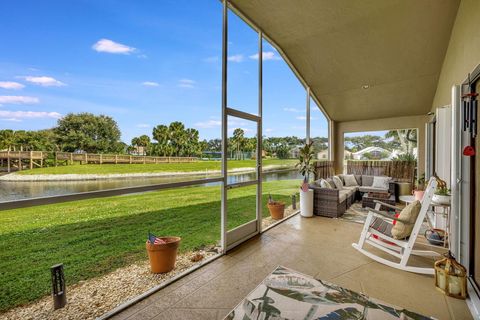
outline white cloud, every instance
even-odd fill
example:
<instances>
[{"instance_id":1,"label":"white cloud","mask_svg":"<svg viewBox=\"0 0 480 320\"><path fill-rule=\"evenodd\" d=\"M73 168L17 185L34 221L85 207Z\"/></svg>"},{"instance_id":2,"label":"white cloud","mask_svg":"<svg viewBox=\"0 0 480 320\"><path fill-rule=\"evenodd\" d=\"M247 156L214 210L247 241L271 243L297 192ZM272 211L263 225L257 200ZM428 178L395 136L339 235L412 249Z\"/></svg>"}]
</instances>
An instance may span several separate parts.
<instances>
[{"instance_id":1,"label":"white cloud","mask_svg":"<svg viewBox=\"0 0 480 320\"><path fill-rule=\"evenodd\" d=\"M196 81L189 79L182 79L180 80L179 81L178 86L184 88L194 88Z\"/></svg>"},{"instance_id":2,"label":"white cloud","mask_svg":"<svg viewBox=\"0 0 480 320\"><path fill-rule=\"evenodd\" d=\"M23 96L0 96L0 105L5 104L35 104L39 102L39 100L37 97Z\"/></svg>"},{"instance_id":3,"label":"white cloud","mask_svg":"<svg viewBox=\"0 0 480 320\"><path fill-rule=\"evenodd\" d=\"M152 125L148 124L142 123L141 124L137 124L137 127L140 128L148 128Z\"/></svg>"},{"instance_id":4,"label":"white cloud","mask_svg":"<svg viewBox=\"0 0 480 320\"><path fill-rule=\"evenodd\" d=\"M0 118L10 121L21 121L22 119L47 118L59 119L62 115L61 114L57 112L29 111L4 111L0 110Z\"/></svg>"},{"instance_id":5,"label":"white cloud","mask_svg":"<svg viewBox=\"0 0 480 320\"><path fill-rule=\"evenodd\" d=\"M227 58L228 61L235 62L239 63L240 62L244 61L244 56L241 54L238 54L230 56Z\"/></svg>"},{"instance_id":6,"label":"white cloud","mask_svg":"<svg viewBox=\"0 0 480 320\"><path fill-rule=\"evenodd\" d=\"M21 122L22 120L14 118L0 118L1 121L17 122Z\"/></svg>"},{"instance_id":7,"label":"white cloud","mask_svg":"<svg viewBox=\"0 0 480 320\"><path fill-rule=\"evenodd\" d=\"M46 76L27 76L23 78L28 82L38 85L46 87L57 86L65 86L66 84L54 78Z\"/></svg>"},{"instance_id":8,"label":"white cloud","mask_svg":"<svg viewBox=\"0 0 480 320\"><path fill-rule=\"evenodd\" d=\"M222 123L218 118L213 118L210 120L195 123L195 127L207 129L205 128L211 128L220 127ZM236 128L243 127L251 125L246 121L241 120L229 119L227 124L229 128L229 130L233 130ZM248 128L248 132L252 131Z\"/></svg>"},{"instance_id":9,"label":"white cloud","mask_svg":"<svg viewBox=\"0 0 480 320\"><path fill-rule=\"evenodd\" d=\"M146 81L142 83L143 86L152 87L157 87L160 85L156 82L148 81Z\"/></svg>"},{"instance_id":10,"label":"white cloud","mask_svg":"<svg viewBox=\"0 0 480 320\"><path fill-rule=\"evenodd\" d=\"M306 116L297 116L296 119L299 120L306 120ZM317 120L317 118L315 117L310 117L310 120Z\"/></svg>"},{"instance_id":11,"label":"white cloud","mask_svg":"<svg viewBox=\"0 0 480 320\"><path fill-rule=\"evenodd\" d=\"M266 51L262 52L262 58L264 61L267 60L281 60L281 58L272 51ZM251 59L258 60L259 56L259 55L257 52L256 54L250 55L249 58Z\"/></svg>"},{"instance_id":12,"label":"white cloud","mask_svg":"<svg viewBox=\"0 0 480 320\"><path fill-rule=\"evenodd\" d=\"M16 90L21 89L25 87L23 84L17 82L7 81L0 81L0 88L7 89L11 89Z\"/></svg>"},{"instance_id":13,"label":"white cloud","mask_svg":"<svg viewBox=\"0 0 480 320\"><path fill-rule=\"evenodd\" d=\"M270 133L274 131L274 129L268 128L263 131L266 133Z\"/></svg>"},{"instance_id":14,"label":"white cloud","mask_svg":"<svg viewBox=\"0 0 480 320\"><path fill-rule=\"evenodd\" d=\"M287 112L288 112L298 113L305 112L304 110L300 110L295 108L284 107L283 110Z\"/></svg>"},{"instance_id":15,"label":"white cloud","mask_svg":"<svg viewBox=\"0 0 480 320\"><path fill-rule=\"evenodd\" d=\"M195 123L194 126L198 128L202 128L205 129L219 127L221 126L221 121L219 120L207 120L209 121L199 122Z\"/></svg>"},{"instance_id":16,"label":"white cloud","mask_svg":"<svg viewBox=\"0 0 480 320\"><path fill-rule=\"evenodd\" d=\"M95 43L92 47L92 49L98 52L103 52L115 54L125 54L127 55L137 50L136 49L136 48L121 44L108 39L101 39Z\"/></svg>"}]
</instances>

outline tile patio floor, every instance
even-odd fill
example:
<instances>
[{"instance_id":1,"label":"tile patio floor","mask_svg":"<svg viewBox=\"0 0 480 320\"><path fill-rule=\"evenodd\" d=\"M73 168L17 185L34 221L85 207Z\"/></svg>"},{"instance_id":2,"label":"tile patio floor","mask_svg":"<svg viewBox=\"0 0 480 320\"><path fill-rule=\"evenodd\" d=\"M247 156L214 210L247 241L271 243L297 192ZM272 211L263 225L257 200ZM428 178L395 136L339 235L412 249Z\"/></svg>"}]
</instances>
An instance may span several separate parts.
<instances>
[{"instance_id":1,"label":"tile patio floor","mask_svg":"<svg viewBox=\"0 0 480 320\"><path fill-rule=\"evenodd\" d=\"M419 313L441 319L472 319L465 302L444 296L435 289L432 276L420 275L397 270L372 261L352 248L350 243L358 241L362 225L335 219L317 217L305 219L297 215L241 245L222 257L174 283L112 318L115 319L170 319L222 319L279 264L284 266L348 288ZM420 258L413 263L420 266L430 262L424 258Z\"/></svg>"}]
</instances>

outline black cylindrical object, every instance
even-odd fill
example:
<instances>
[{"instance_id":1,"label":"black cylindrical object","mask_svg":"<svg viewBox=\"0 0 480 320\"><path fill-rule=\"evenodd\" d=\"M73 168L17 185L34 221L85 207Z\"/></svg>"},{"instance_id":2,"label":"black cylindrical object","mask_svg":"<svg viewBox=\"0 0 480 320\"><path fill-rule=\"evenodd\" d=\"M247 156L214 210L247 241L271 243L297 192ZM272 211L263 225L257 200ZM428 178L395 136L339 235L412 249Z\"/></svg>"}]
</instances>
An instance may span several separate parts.
<instances>
[{"instance_id":1,"label":"black cylindrical object","mask_svg":"<svg viewBox=\"0 0 480 320\"><path fill-rule=\"evenodd\" d=\"M65 306L67 301L66 298L66 290L64 272L63 268L63 264L58 264L51 267L52 292L53 301L55 310L61 308Z\"/></svg>"},{"instance_id":2,"label":"black cylindrical object","mask_svg":"<svg viewBox=\"0 0 480 320\"><path fill-rule=\"evenodd\" d=\"M296 210L294 209L296 209L296 196L294 193L292 196L292 209Z\"/></svg>"}]
</instances>

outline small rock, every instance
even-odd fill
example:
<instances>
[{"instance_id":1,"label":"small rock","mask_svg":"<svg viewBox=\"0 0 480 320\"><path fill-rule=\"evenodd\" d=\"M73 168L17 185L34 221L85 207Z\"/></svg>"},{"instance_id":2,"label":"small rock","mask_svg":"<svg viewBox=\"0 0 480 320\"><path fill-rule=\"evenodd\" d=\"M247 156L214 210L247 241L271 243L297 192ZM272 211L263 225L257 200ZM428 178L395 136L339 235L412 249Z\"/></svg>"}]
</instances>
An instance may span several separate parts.
<instances>
[{"instance_id":1,"label":"small rock","mask_svg":"<svg viewBox=\"0 0 480 320\"><path fill-rule=\"evenodd\" d=\"M205 256L201 253L197 253L195 254L189 259L193 262L197 262L203 259L204 257Z\"/></svg>"}]
</instances>

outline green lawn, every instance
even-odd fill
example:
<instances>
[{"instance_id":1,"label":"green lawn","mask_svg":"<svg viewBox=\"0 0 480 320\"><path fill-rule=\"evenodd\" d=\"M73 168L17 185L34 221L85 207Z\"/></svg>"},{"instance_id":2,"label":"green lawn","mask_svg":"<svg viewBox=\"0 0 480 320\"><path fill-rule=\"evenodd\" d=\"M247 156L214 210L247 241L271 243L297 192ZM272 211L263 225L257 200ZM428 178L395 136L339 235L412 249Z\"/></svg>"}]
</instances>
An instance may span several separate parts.
<instances>
[{"instance_id":1,"label":"green lawn","mask_svg":"<svg viewBox=\"0 0 480 320\"><path fill-rule=\"evenodd\" d=\"M218 243L220 236L220 186L202 186L167 190L133 195L104 198L4 211L0 211L0 312L50 294L50 266L64 262L67 286L85 279L98 276L136 261L146 259L145 242L148 231L161 235L176 235L182 237L181 251L186 251ZM229 190L228 195L228 223L229 229L249 221L254 215L255 201L255 186ZM269 192L277 200L290 201L290 196L298 190L299 180L283 180L263 183L263 201L266 205ZM268 216L268 210L264 204L263 215Z\"/></svg>"},{"instance_id":2,"label":"green lawn","mask_svg":"<svg viewBox=\"0 0 480 320\"><path fill-rule=\"evenodd\" d=\"M20 171L16 174L26 175L39 174L113 174L167 172L189 172L194 171L217 170L221 169L221 161L198 161L190 163L173 163L151 164L104 164L100 165L96 164L63 166L56 167L36 168L38 169ZM262 166L269 166L273 165L278 166L293 167L298 160L293 159L265 159ZM256 164L256 160L233 160L228 162L228 169L249 168L255 168Z\"/></svg>"}]
</instances>

